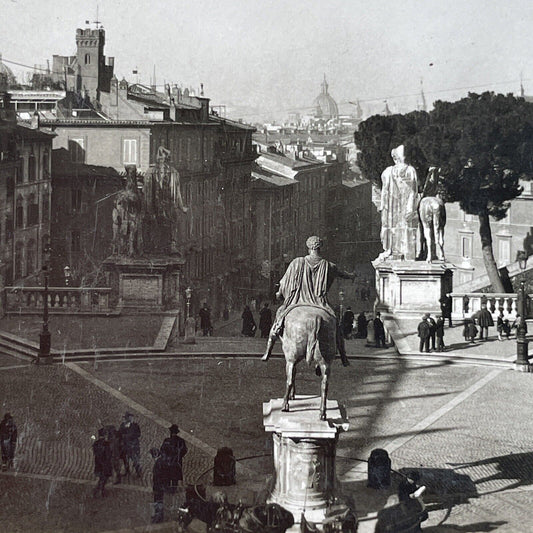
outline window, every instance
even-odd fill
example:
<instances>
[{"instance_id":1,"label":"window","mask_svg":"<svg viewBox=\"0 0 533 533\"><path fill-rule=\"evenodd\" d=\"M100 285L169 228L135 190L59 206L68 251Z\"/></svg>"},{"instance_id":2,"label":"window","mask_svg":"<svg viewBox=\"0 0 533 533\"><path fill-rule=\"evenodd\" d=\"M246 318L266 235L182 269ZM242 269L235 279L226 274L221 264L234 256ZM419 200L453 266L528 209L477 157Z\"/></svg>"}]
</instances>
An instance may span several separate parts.
<instances>
[{"instance_id":1,"label":"window","mask_svg":"<svg viewBox=\"0 0 533 533\"><path fill-rule=\"evenodd\" d=\"M88 65L91 63L91 58L89 53L86 53L85 56L85 64Z\"/></svg>"},{"instance_id":2,"label":"window","mask_svg":"<svg viewBox=\"0 0 533 533\"><path fill-rule=\"evenodd\" d=\"M16 205L15 222L16 228L22 228L24 224L24 214L23 201L21 196L17 197Z\"/></svg>"},{"instance_id":3,"label":"window","mask_svg":"<svg viewBox=\"0 0 533 533\"><path fill-rule=\"evenodd\" d=\"M137 164L137 139L123 139L123 164Z\"/></svg>"},{"instance_id":4,"label":"window","mask_svg":"<svg viewBox=\"0 0 533 533\"><path fill-rule=\"evenodd\" d=\"M37 202L35 194L31 194L29 198L29 202L28 203L29 207L28 212L28 225L35 225L39 223L39 206Z\"/></svg>"},{"instance_id":5,"label":"window","mask_svg":"<svg viewBox=\"0 0 533 533\"><path fill-rule=\"evenodd\" d=\"M26 252L26 275L31 275L35 271L36 267L35 263L36 255L36 243L33 239L28 242Z\"/></svg>"},{"instance_id":6,"label":"window","mask_svg":"<svg viewBox=\"0 0 533 533\"><path fill-rule=\"evenodd\" d=\"M35 181L37 178L37 172L36 159L34 153L32 152L29 157L28 168L28 177L29 181Z\"/></svg>"},{"instance_id":7,"label":"window","mask_svg":"<svg viewBox=\"0 0 533 533\"><path fill-rule=\"evenodd\" d=\"M50 162L49 151L45 150L43 154L43 178L46 179L50 177Z\"/></svg>"},{"instance_id":8,"label":"window","mask_svg":"<svg viewBox=\"0 0 533 533\"><path fill-rule=\"evenodd\" d=\"M71 157L72 162L81 163L85 163L85 159L86 147L85 138L74 138L69 140L69 150Z\"/></svg>"},{"instance_id":9,"label":"window","mask_svg":"<svg viewBox=\"0 0 533 533\"><path fill-rule=\"evenodd\" d=\"M511 242L510 238L499 238L498 247L498 265L502 266L511 263Z\"/></svg>"},{"instance_id":10,"label":"window","mask_svg":"<svg viewBox=\"0 0 533 533\"><path fill-rule=\"evenodd\" d=\"M44 222L47 222L49 219L49 197L48 192L49 191L45 190L42 197L42 217Z\"/></svg>"},{"instance_id":11,"label":"window","mask_svg":"<svg viewBox=\"0 0 533 533\"><path fill-rule=\"evenodd\" d=\"M14 266L15 274L14 276L16 280L23 276L23 243L19 241L16 243L15 248Z\"/></svg>"},{"instance_id":12,"label":"window","mask_svg":"<svg viewBox=\"0 0 533 533\"><path fill-rule=\"evenodd\" d=\"M77 188L72 188L71 191L71 209L74 211L78 211L81 209L82 193L81 189Z\"/></svg>"},{"instance_id":13,"label":"window","mask_svg":"<svg viewBox=\"0 0 533 533\"><path fill-rule=\"evenodd\" d=\"M81 238L80 231L78 230L73 230L71 233L71 252L80 252L81 250Z\"/></svg>"},{"instance_id":14,"label":"window","mask_svg":"<svg viewBox=\"0 0 533 533\"><path fill-rule=\"evenodd\" d=\"M461 238L461 255L464 259L468 259L472 257L472 236L470 235L462 235Z\"/></svg>"}]
</instances>

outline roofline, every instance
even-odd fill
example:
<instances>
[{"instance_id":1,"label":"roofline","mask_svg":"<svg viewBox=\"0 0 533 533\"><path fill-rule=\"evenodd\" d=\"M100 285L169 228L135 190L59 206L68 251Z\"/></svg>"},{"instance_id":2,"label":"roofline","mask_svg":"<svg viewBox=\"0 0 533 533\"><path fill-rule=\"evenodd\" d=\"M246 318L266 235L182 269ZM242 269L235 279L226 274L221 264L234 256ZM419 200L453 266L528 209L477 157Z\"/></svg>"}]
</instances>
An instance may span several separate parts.
<instances>
[{"instance_id":1,"label":"roofline","mask_svg":"<svg viewBox=\"0 0 533 533\"><path fill-rule=\"evenodd\" d=\"M44 126L54 127L55 126L65 126L92 127L96 126L101 127L127 127L132 126L149 128L155 126L173 126L177 125L182 126L215 126L215 123L203 122L160 121L123 120L115 120L111 119L107 120L97 119L40 119L40 124Z\"/></svg>"}]
</instances>

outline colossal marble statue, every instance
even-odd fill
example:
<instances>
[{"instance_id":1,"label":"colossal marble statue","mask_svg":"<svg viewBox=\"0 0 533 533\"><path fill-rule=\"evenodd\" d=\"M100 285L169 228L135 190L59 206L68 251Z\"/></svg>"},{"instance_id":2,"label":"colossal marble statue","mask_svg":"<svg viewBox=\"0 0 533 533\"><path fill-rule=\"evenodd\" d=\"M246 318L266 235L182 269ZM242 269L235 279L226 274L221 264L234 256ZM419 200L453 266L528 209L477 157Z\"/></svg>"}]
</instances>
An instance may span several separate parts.
<instances>
[{"instance_id":1,"label":"colossal marble statue","mask_svg":"<svg viewBox=\"0 0 533 533\"><path fill-rule=\"evenodd\" d=\"M115 200L112 214L113 224L113 238L112 245L114 254L125 255L130 257L143 255L143 239L142 234L144 214L144 204L142 195L137 186L137 174L135 165L130 165L126 167L127 179L125 189L118 194Z\"/></svg>"},{"instance_id":2,"label":"colossal marble statue","mask_svg":"<svg viewBox=\"0 0 533 533\"><path fill-rule=\"evenodd\" d=\"M389 167L382 173L381 211L381 238L384 251L379 257L383 260L387 258L410 260L414 260L416 256L418 220L418 191L417 174L413 167L405 163L404 146L400 145L390 152L395 164Z\"/></svg>"},{"instance_id":3,"label":"colossal marble statue","mask_svg":"<svg viewBox=\"0 0 533 533\"><path fill-rule=\"evenodd\" d=\"M179 172L171 166L170 157L170 151L161 145L157 150L156 164L148 170L145 177L143 189L146 201L147 214L157 221L157 233L162 234L168 230L168 236L170 252L178 252L179 239L179 212L187 213L188 209L184 204L181 193Z\"/></svg>"}]
</instances>

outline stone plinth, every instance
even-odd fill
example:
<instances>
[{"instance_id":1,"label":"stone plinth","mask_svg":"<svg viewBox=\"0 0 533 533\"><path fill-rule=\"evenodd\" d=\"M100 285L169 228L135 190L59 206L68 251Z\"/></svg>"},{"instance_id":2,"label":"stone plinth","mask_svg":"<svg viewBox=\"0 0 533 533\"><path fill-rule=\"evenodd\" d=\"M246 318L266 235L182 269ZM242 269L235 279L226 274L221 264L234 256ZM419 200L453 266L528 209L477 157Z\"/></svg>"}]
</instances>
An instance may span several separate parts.
<instances>
[{"instance_id":1,"label":"stone plinth","mask_svg":"<svg viewBox=\"0 0 533 533\"><path fill-rule=\"evenodd\" d=\"M268 503L276 503L292 512L296 523L300 523L302 511L308 521L320 524L324 519L328 506L335 496L336 487L335 478L335 457L339 431L347 431L349 425L346 417L335 400L327 400L327 421L319 421L320 398L316 396L296 396L295 400L290 401L290 412L281 412L282 399L274 399L263 404L263 418L265 431L273 433L275 479Z\"/></svg>"},{"instance_id":2,"label":"stone plinth","mask_svg":"<svg viewBox=\"0 0 533 533\"><path fill-rule=\"evenodd\" d=\"M376 289L378 296L377 310L406 315L425 313L440 313L440 298L452 292L452 278L454 267L451 263L439 262L428 263L421 261L390 260L382 261L377 260L373 262L376 273Z\"/></svg>"},{"instance_id":3,"label":"stone plinth","mask_svg":"<svg viewBox=\"0 0 533 533\"><path fill-rule=\"evenodd\" d=\"M181 273L185 260L179 257L171 256L144 257L134 258L119 256L111 256L104 261L104 269L116 277L114 285L118 285L118 307L124 310L152 310L181 309L180 289Z\"/></svg>"}]
</instances>

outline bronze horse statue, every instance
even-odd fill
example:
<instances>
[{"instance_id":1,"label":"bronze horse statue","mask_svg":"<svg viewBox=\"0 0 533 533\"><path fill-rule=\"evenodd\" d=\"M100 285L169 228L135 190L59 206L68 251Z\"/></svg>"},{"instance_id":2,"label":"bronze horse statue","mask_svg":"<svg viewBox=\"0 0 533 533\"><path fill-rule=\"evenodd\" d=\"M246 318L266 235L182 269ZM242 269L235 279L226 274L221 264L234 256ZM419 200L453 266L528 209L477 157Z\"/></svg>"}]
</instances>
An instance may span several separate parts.
<instances>
[{"instance_id":1,"label":"bronze horse statue","mask_svg":"<svg viewBox=\"0 0 533 533\"><path fill-rule=\"evenodd\" d=\"M424 186L421 199L418 208L420 223L420 257L422 258L425 251L427 263L431 263L435 258L441 261L445 261L444 250L444 229L446 222L446 211L444 202L441 197L438 190L438 181L440 170L438 167L429 167L428 174Z\"/></svg>"},{"instance_id":2,"label":"bronze horse statue","mask_svg":"<svg viewBox=\"0 0 533 533\"><path fill-rule=\"evenodd\" d=\"M284 330L281 340L286 362L286 388L283 400L282 411L289 412L289 399L295 399L295 386L296 364L305 359L309 365L313 364L320 369L321 385L320 420L326 420L326 415L328 384L331 364L335 357L336 351L336 317L325 308L309 304L297 304L285 314Z\"/></svg>"}]
</instances>

